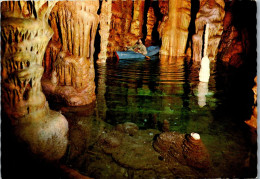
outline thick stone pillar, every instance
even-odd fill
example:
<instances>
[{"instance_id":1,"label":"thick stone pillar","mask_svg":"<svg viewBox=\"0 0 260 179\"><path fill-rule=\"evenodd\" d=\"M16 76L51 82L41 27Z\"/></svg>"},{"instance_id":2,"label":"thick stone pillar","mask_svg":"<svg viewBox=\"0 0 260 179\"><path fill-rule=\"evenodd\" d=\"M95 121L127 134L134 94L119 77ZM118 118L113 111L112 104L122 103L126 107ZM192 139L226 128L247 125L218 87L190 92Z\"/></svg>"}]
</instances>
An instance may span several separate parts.
<instances>
[{"instance_id":1,"label":"thick stone pillar","mask_svg":"<svg viewBox=\"0 0 260 179\"><path fill-rule=\"evenodd\" d=\"M54 12L55 16L54 20L57 22L57 26L52 28L59 30L59 37L61 40L61 50L57 55L52 72L51 77L43 79L43 87L46 94L56 96L58 100L65 101L68 106L77 106L89 104L95 100L95 84L94 80L95 76L93 54L94 56L94 43L99 17L97 13L99 6L99 1L94 0L92 1L61 1L57 3L56 11Z\"/></svg>"},{"instance_id":2,"label":"thick stone pillar","mask_svg":"<svg viewBox=\"0 0 260 179\"><path fill-rule=\"evenodd\" d=\"M137 37L142 38L143 36L142 32L142 28L144 21L144 9L145 1L143 0L135 0L134 2L133 19L131 23L130 33L134 34Z\"/></svg>"},{"instance_id":3,"label":"thick stone pillar","mask_svg":"<svg viewBox=\"0 0 260 179\"><path fill-rule=\"evenodd\" d=\"M110 25L112 13L112 0L108 0L106 1L102 1L101 11L100 18L100 28L99 33L101 38L100 43L100 52L98 56L98 58L99 58L97 62L99 63L99 62L103 63L106 62L107 56L107 49L109 34L110 29Z\"/></svg>"},{"instance_id":4,"label":"thick stone pillar","mask_svg":"<svg viewBox=\"0 0 260 179\"><path fill-rule=\"evenodd\" d=\"M1 53L2 77L2 104L4 109L14 126L16 134L21 141L25 142L33 153L39 155L45 159L54 160L61 158L65 153L67 145L67 140L68 124L66 120L60 113L50 110L44 94L41 87L41 78L44 70L42 66L43 57L48 43L53 34L53 30L48 26L48 17L52 9L56 2L42 1L7 1L2 2L1 13L2 17L1 32L1 45L2 49Z\"/></svg>"},{"instance_id":5,"label":"thick stone pillar","mask_svg":"<svg viewBox=\"0 0 260 179\"><path fill-rule=\"evenodd\" d=\"M209 37L207 53L209 57L210 60L214 60L216 55L217 55L217 50L221 37L223 30L223 20L225 15L225 11L224 10L225 4L224 0L200 0L200 8L198 13L197 14L195 23L196 27L196 33L192 37L193 60L196 61L201 61L202 55L202 51L203 37L205 25L208 23L209 25Z\"/></svg>"},{"instance_id":6,"label":"thick stone pillar","mask_svg":"<svg viewBox=\"0 0 260 179\"><path fill-rule=\"evenodd\" d=\"M185 55L185 51L188 35L188 28L190 23L191 15L190 17L191 5L191 1L189 0L169 0L169 8L168 19L165 17L168 20L164 20L163 24L160 25L159 32L161 36L162 40L162 44L160 52L161 55L178 56L183 56Z\"/></svg>"}]
</instances>

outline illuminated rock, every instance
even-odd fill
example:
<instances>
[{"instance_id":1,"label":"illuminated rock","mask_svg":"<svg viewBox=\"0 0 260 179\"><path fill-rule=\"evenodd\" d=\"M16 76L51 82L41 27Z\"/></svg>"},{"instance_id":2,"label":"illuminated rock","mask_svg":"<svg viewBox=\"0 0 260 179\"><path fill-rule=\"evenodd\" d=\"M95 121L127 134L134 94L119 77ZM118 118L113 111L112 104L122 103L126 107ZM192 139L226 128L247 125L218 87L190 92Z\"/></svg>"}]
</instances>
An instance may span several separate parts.
<instances>
[{"instance_id":1,"label":"illuminated rock","mask_svg":"<svg viewBox=\"0 0 260 179\"><path fill-rule=\"evenodd\" d=\"M68 125L67 121L60 113L49 110L48 103L42 91L41 84L41 78L44 70L42 66L42 62L45 50L48 43L53 34L52 30L48 24L48 17L52 9L56 2L40 1L8 1L2 3L1 11L2 19L1 27L2 39L2 52L1 56L2 70L2 102L4 109L14 126L15 132L20 141L25 142L31 152L48 160L56 160L61 158L65 153L68 141L67 139Z\"/></svg>"},{"instance_id":2,"label":"illuminated rock","mask_svg":"<svg viewBox=\"0 0 260 179\"><path fill-rule=\"evenodd\" d=\"M54 29L56 29L60 29L60 33L55 35L53 41L57 41L57 35L62 43L61 51L56 56L55 63L53 63L52 73L56 74L50 76L57 78L58 83L54 85L51 81L49 76L42 80L44 92L49 95L56 96L57 100L64 101L70 106L77 106L89 104L95 100L95 88L94 77L95 77L93 56L94 54L94 42L99 18L97 14L97 11L99 7L99 1L82 1L74 2L70 1L68 2L62 1L58 2L53 12L53 20L58 23L52 23ZM51 48L48 52L51 52ZM53 32L58 32L57 30Z\"/></svg>"},{"instance_id":3,"label":"illuminated rock","mask_svg":"<svg viewBox=\"0 0 260 179\"><path fill-rule=\"evenodd\" d=\"M147 15L147 25L146 23L147 29L147 33L145 41L145 46L148 47L152 45L152 34L153 28L156 22L156 16L155 16L153 7L149 7L149 9Z\"/></svg>"},{"instance_id":4,"label":"illuminated rock","mask_svg":"<svg viewBox=\"0 0 260 179\"><path fill-rule=\"evenodd\" d=\"M196 61L201 61L202 55L203 34L205 25L209 23L209 39L207 53L210 60L214 60L216 55L217 55L218 46L220 41L223 30L223 20L225 15L225 11L224 8L225 4L224 0L201 0L200 3L200 8L198 13L197 14L195 23L196 27L196 34L194 34L192 38L193 46L193 60Z\"/></svg>"},{"instance_id":5,"label":"illuminated rock","mask_svg":"<svg viewBox=\"0 0 260 179\"><path fill-rule=\"evenodd\" d=\"M257 129L257 75L254 80L255 84L255 85L252 89L254 93L254 104L252 108L253 114L251 116L250 120L245 121L245 123L254 128L255 129Z\"/></svg>"},{"instance_id":6,"label":"illuminated rock","mask_svg":"<svg viewBox=\"0 0 260 179\"><path fill-rule=\"evenodd\" d=\"M109 34L110 29L110 25L112 13L112 0L107 0L109 1L102 1L101 11L100 18L100 28L99 33L101 37L100 44L100 52L98 56L98 61L96 62L102 62L102 63L106 61L107 57L107 49Z\"/></svg>"},{"instance_id":7,"label":"illuminated rock","mask_svg":"<svg viewBox=\"0 0 260 179\"><path fill-rule=\"evenodd\" d=\"M159 29L159 33L162 39L162 44L160 52L161 55L178 56L185 56L185 51L188 35L188 28L190 23L191 15L190 17L191 5L191 1L189 0L171 0L173 1L169 1L169 8L168 19L166 15L163 21L160 25Z\"/></svg>"}]
</instances>

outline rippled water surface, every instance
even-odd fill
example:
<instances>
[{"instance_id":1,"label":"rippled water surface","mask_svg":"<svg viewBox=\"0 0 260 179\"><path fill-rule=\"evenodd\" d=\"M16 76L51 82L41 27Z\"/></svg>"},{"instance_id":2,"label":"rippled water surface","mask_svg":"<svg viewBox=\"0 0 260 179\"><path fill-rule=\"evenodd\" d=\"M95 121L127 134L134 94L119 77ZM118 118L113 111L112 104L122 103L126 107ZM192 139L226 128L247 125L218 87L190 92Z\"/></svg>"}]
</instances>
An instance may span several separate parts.
<instances>
[{"instance_id":1,"label":"rippled water surface","mask_svg":"<svg viewBox=\"0 0 260 179\"><path fill-rule=\"evenodd\" d=\"M115 177L112 172L118 172L117 169L112 170L111 167L117 165L112 159L109 164L104 165L105 160L99 164L93 159L90 160L86 153L91 147L92 139L99 134L98 129L102 128L103 122L112 127L118 124L126 122L132 122L138 125L140 130L154 129L161 130L162 124L164 120L168 120L170 124L170 130L185 134L193 132L199 133L203 142L207 148L210 154L214 170L214 174L207 177L252 177L256 176L256 158L255 135L243 121L250 117L251 99L252 97L251 90L245 80L233 80L238 77L225 72L225 70L218 68L216 64L211 63L211 76L208 84L199 82L198 77L198 66L191 64L188 59L180 58L164 58L154 57L148 61L144 59L119 60L119 62L111 61L104 65L97 63L96 70L96 91L97 99L93 108L89 107L85 111L83 107L79 113L69 109L63 113L70 122L70 141L79 148L86 144L80 144L72 141L77 139L75 132L81 133L87 130L84 128L90 128L84 139L88 146L73 157L69 156L69 164L86 175L98 178L108 178ZM124 170L129 171L129 168L121 168L120 171ZM131 178L129 172L124 177ZM102 170L105 174L101 174L98 170ZM96 132L93 126L98 126Z\"/></svg>"}]
</instances>

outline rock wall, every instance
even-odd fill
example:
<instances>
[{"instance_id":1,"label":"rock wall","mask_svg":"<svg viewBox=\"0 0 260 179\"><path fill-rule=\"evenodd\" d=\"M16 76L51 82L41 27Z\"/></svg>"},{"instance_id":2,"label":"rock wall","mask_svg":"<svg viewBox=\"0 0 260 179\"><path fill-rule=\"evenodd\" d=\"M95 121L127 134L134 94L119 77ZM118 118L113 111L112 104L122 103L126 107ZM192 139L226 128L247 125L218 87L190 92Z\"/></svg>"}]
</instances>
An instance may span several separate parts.
<instances>
[{"instance_id":1,"label":"rock wall","mask_svg":"<svg viewBox=\"0 0 260 179\"><path fill-rule=\"evenodd\" d=\"M241 66L245 60L244 57L248 54L250 45L249 40L248 33L246 29L244 29L240 31L235 27L232 21L233 21L233 16L231 12L226 12L224 19L224 27L222 36L220 42L218 53L218 59L222 60L225 63L229 65L237 68Z\"/></svg>"},{"instance_id":2,"label":"rock wall","mask_svg":"<svg viewBox=\"0 0 260 179\"><path fill-rule=\"evenodd\" d=\"M66 150L67 140L68 124L66 120L60 113L49 110L48 103L42 91L41 84L41 78L44 70L42 66L43 57L48 43L53 34L52 30L48 24L48 17L52 9L56 2L40 1L7 1L2 3L1 12L2 17L1 32L1 46L2 86L2 104L5 111L15 127L15 132L20 139L28 144L29 148L33 153L37 154L46 159L53 160L61 158Z\"/></svg>"},{"instance_id":3,"label":"rock wall","mask_svg":"<svg viewBox=\"0 0 260 179\"><path fill-rule=\"evenodd\" d=\"M114 56L114 52L119 50L123 51L125 46L130 45L131 41L132 41L133 35L130 37L129 31L131 26L132 19L132 15L133 1L131 0L121 1L123 0L114 0L116 1L112 1L112 15L111 19L109 37L107 49L107 53L108 57L112 57Z\"/></svg>"},{"instance_id":4,"label":"rock wall","mask_svg":"<svg viewBox=\"0 0 260 179\"><path fill-rule=\"evenodd\" d=\"M224 0L201 0L200 2L200 6L199 11L197 14L195 22L196 28L196 35L195 33L192 37L193 46L192 48L193 60L196 61L201 61L202 56L202 51L203 37L205 26L208 22L209 26L209 37L207 53L209 57L210 60L214 60L217 54L218 47L221 37L223 30L223 19L225 15L225 9L224 11L225 4Z\"/></svg>"},{"instance_id":5,"label":"rock wall","mask_svg":"<svg viewBox=\"0 0 260 179\"><path fill-rule=\"evenodd\" d=\"M171 0L173 1L169 1L169 7L168 20L164 18L164 22L160 25L159 32L161 36L162 40L162 44L160 52L161 55L178 56L183 56L185 55L185 51L188 35L188 28L190 23L191 15L190 17L191 5L191 1L189 0Z\"/></svg>"},{"instance_id":6,"label":"rock wall","mask_svg":"<svg viewBox=\"0 0 260 179\"><path fill-rule=\"evenodd\" d=\"M52 27L57 34L55 34L53 39L48 48L51 48L46 52L50 52L50 54L46 54L46 57L53 57L55 62L53 67L51 77L43 78L43 88L46 94L56 96L58 100L65 101L67 105L76 106L88 104L95 100L95 88L94 77L95 77L93 56L94 54L94 43L97 27L99 20L97 13L99 6L99 1L62 1L58 2L53 12ZM61 40L61 45L60 52L55 51L55 55L51 55L53 47L54 45L56 49L59 49L59 43L56 42ZM45 62L51 61L46 58Z\"/></svg>"}]
</instances>

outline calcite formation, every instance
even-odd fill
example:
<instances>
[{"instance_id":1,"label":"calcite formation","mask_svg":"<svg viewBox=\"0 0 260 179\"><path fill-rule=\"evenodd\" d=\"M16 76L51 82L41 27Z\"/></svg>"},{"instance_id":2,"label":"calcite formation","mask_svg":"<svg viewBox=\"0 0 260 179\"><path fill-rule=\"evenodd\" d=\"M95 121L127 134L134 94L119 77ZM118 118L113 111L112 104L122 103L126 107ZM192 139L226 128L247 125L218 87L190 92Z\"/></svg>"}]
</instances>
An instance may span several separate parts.
<instances>
[{"instance_id":1,"label":"calcite formation","mask_svg":"<svg viewBox=\"0 0 260 179\"><path fill-rule=\"evenodd\" d=\"M224 0L201 0L200 3L200 8L198 13L197 14L195 22L196 28L196 35L195 33L192 37L193 46L192 44L192 52L193 60L196 61L201 61L203 47L202 49L203 39L203 35L205 26L208 22L209 26L209 37L207 53L209 57L210 60L214 60L217 54L219 44L223 30L223 19L225 15L225 9L224 11L225 4Z\"/></svg>"},{"instance_id":2,"label":"calcite formation","mask_svg":"<svg viewBox=\"0 0 260 179\"><path fill-rule=\"evenodd\" d=\"M99 1L61 1L63 2L58 2L55 8L53 21L58 23L52 23L54 29L59 29L59 31L55 30L54 32L59 32L59 34L55 34L53 41L56 41L58 35L62 43L62 46L59 53L54 57L56 57L51 76L43 79L43 88L46 94L56 96L58 100L65 101L68 106L76 106L88 104L95 100L94 65L93 54L94 56L94 43L97 27L99 20L99 16L96 14L99 7ZM53 44L48 47L52 48ZM48 52L52 52L51 48ZM50 54L45 56L51 56Z\"/></svg>"},{"instance_id":3,"label":"calcite formation","mask_svg":"<svg viewBox=\"0 0 260 179\"><path fill-rule=\"evenodd\" d=\"M253 88L252 88L254 95L254 105L252 107L253 114L251 116L250 120L246 121L245 120L246 124L247 124L252 127L252 128L257 129L257 75L254 80L255 84Z\"/></svg>"},{"instance_id":4,"label":"calcite formation","mask_svg":"<svg viewBox=\"0 0 260 179\"><path fill-rule=\"evenodd\" d=\"M130 40L134 38L134 35L129 33L129 32L131 25L132 19L132 15L133 1L131 0L121 1L123 0L114 0L116 1L112 1L112 15L111 19L109 37L107 49L107 53L108 57L112 57L114 56L114 52L119 50L123 51L125 46L132 46L133 44L129 44L130 42L135 41L134 44L138 39Z\"/></svg>"},{"instance_id":5,"label":"calcite formation","mask_svg":"<svg viewBox=\"0 0 260 179\"><path fill-rule=\"evenodd\" d=\"M147 47L152 45L152 34L154 26L156 22L156 16L155 16L153 7L149 7L149 9L147 15L147 25L146 23L147 29L147 33L145 41L145 46Z\"/></svg>"},{"instance_id":6,"label":"calcite formation","mask_svg":"<svg viewBox=\"0 0 260 179\"><path fill-rule=\"evenodd\" d=\"M165 23L160 25L160 29L161 33L160 33L162 40L162 44L160 52L160 54L164 55L175 56L185 56L185 51L188 35L188 28L190 23L191 15L190 17L191 9L191 1L189 0L171 0L173 1L169 1L169 8L168 19L163 22Z\"/></svg>"},{"instance_id":7,"label":"calcite formation","mask_svg":"<svg viewBox=\"0 0 260 179\"><path fill-rule=\"evenodd\" d=\"M141 0L138 0L134 1L133 20L132 18L132 20L130 30L130 32L136 36L137 37L142 38L143 36L142 31L142 27L144 22L143 18L144 20L144 9L145 1Z\"/></svg>"},{"instance_id":8,"label":"calcite formation","mask_svg":"<svg viewBox=\"0 0 260 179\"><path fill-rule=\"evenodd\" d=\"M187 134L180 134L176 132L164 132L158 136L153 145L155 150L160 153L162 157L164 157L166 162L171 162L173 158L185 165L188 165L195 168L200 169L208 169L210 166L210 157L208 152L201 140L199 134L195 133Z\"/></svg>"},{"instance_id":9,"label":"calcite formation","mask_svg":"<svg viewBox=\"0 0 260 179\"><path fill-rule=\"evenodd\" d=\"M48 17L52 9L56 2L40 1L7 1L2 3L1 12L2 17L1 30L1 41L2 88L2 104L5 111L15 127L15 132L18 138L27 144L32 152L48 160L55 160L61 158L66 151L67 141L68 124L66 120L60 113L50 110L44 94L41 87L41 78L44 70L42 66L42 62L45 50L48 43L53 34L52 30L48 24Z\"/></svg>"},{"instance_id":10,"label":"calcite formation","mask_svg":"<svg viewBox=\"0 0 260 179\"><path fill-rule=\"evenodd\" d=\"M103 63L106 61L107 57L107 48L109 35L110 27L112 12L112 0L108 0L106 1L102 1L101 11L100 18L100 28L99 33L101 37L100 48L100 52L98 56L98 61L96 62L101 62Z\"/></svg>"},{"instance_id":11,"label":"calcite formation","mask_svg":"<svg viewBox=\"0 0 260 179\"><path fill-rule=\"evenodd\" d=\"M250 46L248 38L248 32L245 30L238 31L236 27L234 25L232 21L233 21L233 16L231 12L226 12L224 19L224 27L222 36L220 42L218 53L218 59L219 59L224 62L224 63L237 68L241 66L243 63L245 59L242 57L246 56Z\"/></svg>"}]
</instances>

